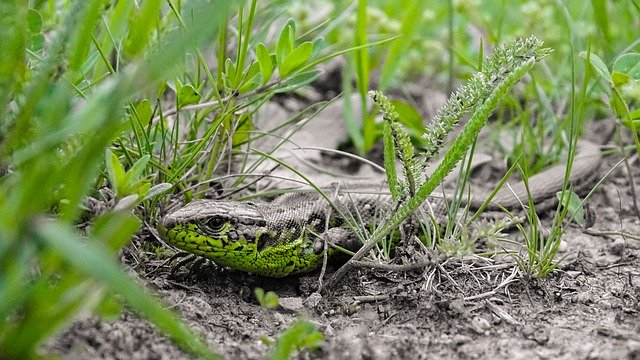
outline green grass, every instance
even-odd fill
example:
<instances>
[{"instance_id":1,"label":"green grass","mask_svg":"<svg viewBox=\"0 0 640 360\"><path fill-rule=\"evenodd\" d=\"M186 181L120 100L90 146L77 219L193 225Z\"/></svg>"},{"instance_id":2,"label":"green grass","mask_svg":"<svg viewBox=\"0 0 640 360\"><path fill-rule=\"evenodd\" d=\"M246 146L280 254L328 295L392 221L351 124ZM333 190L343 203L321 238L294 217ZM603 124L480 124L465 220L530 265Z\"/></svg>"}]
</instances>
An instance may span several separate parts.
<instances>
[{"instance_id":1,"label":"green grass","mask_svg":"<svg viewBox=\"0 0 640 360\"><path fill-rule=\"evenodd\" d=\"M501 131L522 133L505 155L528 176L559 158L569 143L570 160L584 123L611 115L619 119L619 132L629 132L640 152L638 103L640 6L637 1L454 1L445 2L362 0L311 1L302 9L287 1L244 1L143 2L65 1L38 2L5 1L0 4L0 37L5 40L0 56L0 299L0 358L36 358L41 344L85 311L112 316L125 308L146 317L183 349L208 359L217 355L155 297L127 276L116 256L143 223L152 225L172 196L187 200L204 197L212 181L234 178L224 184L234 189L247 184L247 174L272 155L248 151L250 143L276 129L254 129L253 118L263 104L282 93L294 94L322 74L317 66L341 55L348 57L342 78L343 94L358 93L365 112L359 120L346 108L345 120L357 152L364 155L380 138L386 144L387 170L396 154L404 161L405 174L388 173L392 191L400 204L395 216L382 222L358 257L396 227L435 187L472 144L488 117ZM533 60L512 59L501 64L516 65L476 101L450 113L472 115L437 174L421 184L414 157L438 153L443 138L436 127L424 127L418 116L422 109L392 99L399 117L376 124L377 108L367 102L369 88L402 93L408 81L429 78L429 88L451 89L451 84L468 82L477 71L494 76L501 71L477 60L496 47L534 34L555 52L531 70ZM558 208L549 236L542 236L534 211L529 212L528 225L520 228L526 242L518 260L529 275L544 276L554 269L557 248L569 216L567 208ZM281 340L282 353L319 342L316 332L303 323L310 339ZM100 199L108 208L101 216L87 209L86 198ZM330 19L302 15L329 6ZM316 109L312 107L283 125L288 126ZM506 92L528 71L527 77L514 91ZM77 226L90 219L90 228ZM456 233L452 223L446 232ZM571 194L567 183L563 194Z\"/></svg>"},{"instance_id":2,"label":"green grass","mask_svg":"<svg viewBox=\"0 0 640 360\"><path fill-rule=\"evenodd\" d=\"M425 148L422 154L428 161L440 152L445 138L464 115L471 113L470 119L452 143L450 148L443 156L443 160L431 176L425 182L417 183L424 164L417 163L413 156L413 146L397 125L398 115L381 93L373 93L374 100L379 104L384 114L386 127L385 146L386 167L388 182L397 205L392 213L376 228L371 237L355 255L339 270L333 276L330 283L335 283L347 270L351 262L358 261L410 216L444 180L445 177L465 155L484 126L490 114L505 96L508 91L539 61L549 55L549 49L543 48L541 42L533 37L525 40L510 43L495 51L491 58L486 61L482 71L454 93L433 123L424 134ZM403 177L395 173L395 162L388 159L395 159L397 154L404 167Z\"/></svg>"},{"instance_id":3,"label":"green grass","mask_svg":"<svg viewBox=\"0 0 640 360\"><path fill-rule=\"evenodd\" d=\"M82 311L104 313L120 303L109 299L118 293L124 305L149 319L183 348L208 358L216 357L204 342L129 277L113 259L116 253L139 227L139 220L130 212L114 210L94 219L92 229L82 237L76 235L75 224L81 215L81 205L85 196L95 193L102 182L100 174L106 148L125 131L127 122L126 105L176 74L186 52L215 35L218 27L202 26L201 20L209 17L209 24L221 23L229 5L203 6L191 27L182 32L168 27L163 30L165 36L159 41L150 35L157 30L158 12L150 2L135 10L120 1L117 7L102 13L106 22L101 21L102 1L86 1L67 5L62 11L45 6L37 10L43 25L38 29L50 37L47 46L40 49L29 47L29 32L23 32L22 22L36 13L23 4L3 2L2 14L12 13L13 17L2 17L2 28L12 33L9 57L4 58L1 79L3 98L1 112L3 136L0 152L3 174L0 184L0 210L2 214L0 258L1 267L0 295L3 299L0 315L0 352L3 358L33 358L39 345ZM107 53L108 46L98 47L107 34L121 37L117 70L100 55ZM136 37L127 36L124 30L130 25L115 26L123 21L131 21L136 27ZM130 170L137 176L144 169ZM166 21L173 22L173 17L167 14Z\"/></svg>"}]
</instances>

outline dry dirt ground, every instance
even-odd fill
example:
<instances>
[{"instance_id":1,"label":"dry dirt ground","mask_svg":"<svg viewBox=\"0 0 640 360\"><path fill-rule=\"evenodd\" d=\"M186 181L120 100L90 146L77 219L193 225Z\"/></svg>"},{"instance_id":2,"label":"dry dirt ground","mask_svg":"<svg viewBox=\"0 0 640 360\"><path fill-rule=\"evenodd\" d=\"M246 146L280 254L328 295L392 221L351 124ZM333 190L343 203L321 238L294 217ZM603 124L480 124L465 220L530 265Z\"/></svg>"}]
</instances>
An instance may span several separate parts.
<instances>
[{"instance_id":1,"label":"dry dirt ground","mask_svg":"<svg viewBox=\"0 0 640 360\"><path fill-rule=\"evenodd\" d=\"M272 349L262 339L273 340L298 318L303 317L312 321L325 336L316 352L303 351L296 353L295 358L314 359L640 359L640 223L633 210L632 193L624 167L619 166L589 203L596 214L595 225L586 232L571 226L564 236L559 255L563 260L558 270L541 280L525 277L512 260L466 256L441 260L420 271L398 273L360 268L352 271L335 286L317 296L318 273L283 279L267 279L216 267L208 264L172 274L170 266L153 256L133 267L135 274L209 343L210 347L228 359L264 359ZM145 321L128 312L112 322L88 317L72 324L58 337L46 345L45 349L70 359L189 359L189 355L177 349ZM252 294L257 286L280 296L282 306L275 309L263 309ZM603 173L618 161L610 156L603 167ZM632 170L636 179L640 178L637 161ZM637 237L624 237L621 232ZM125 263L133 263L125 256Z\"/></svg>"}]
</instances>

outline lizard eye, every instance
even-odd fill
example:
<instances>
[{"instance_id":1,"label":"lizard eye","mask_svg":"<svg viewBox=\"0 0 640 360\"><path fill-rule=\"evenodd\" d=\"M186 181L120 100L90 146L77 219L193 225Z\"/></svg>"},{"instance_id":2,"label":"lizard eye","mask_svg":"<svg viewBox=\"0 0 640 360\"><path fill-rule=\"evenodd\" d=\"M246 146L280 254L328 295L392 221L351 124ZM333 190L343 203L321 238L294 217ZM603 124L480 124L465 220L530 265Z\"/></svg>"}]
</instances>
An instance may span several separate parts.
<instances>
[{"instance_id":1,"label":"lizard eye","mask_svg":"<svg viewBox=\"0 0 640 360\"><path fill-rule=\"evenodd\" d=\"M215 216L208 220L207 220L205 224L204 224L208 231L215 232L219 232L223 228L225 224L225 220L222 218Z\"/></svg>"}]
</instances>

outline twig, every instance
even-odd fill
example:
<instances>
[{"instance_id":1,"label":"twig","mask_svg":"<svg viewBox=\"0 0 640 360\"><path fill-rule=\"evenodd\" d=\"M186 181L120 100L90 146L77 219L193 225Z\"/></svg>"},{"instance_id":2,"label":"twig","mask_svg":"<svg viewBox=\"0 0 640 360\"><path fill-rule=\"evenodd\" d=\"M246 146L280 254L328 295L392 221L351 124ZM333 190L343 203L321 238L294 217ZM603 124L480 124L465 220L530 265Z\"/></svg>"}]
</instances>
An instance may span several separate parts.
<instances>
[{"instance_id":1,"label":"twig","mask_svg":"<svg viewBox=\"0 0 640 360\"><path fill-rule=\"evenodd\" d=\"M351 261L351 266L356 267L365 267L388 271L403 272L423 269L431 265L433 265L433 261L430 259L425 259L412 263L399 265L378 263L357 260L355 261Z\"/></svg>"},{"instance_id":2,"label":"twig","mask_svg":"<svg viewBox=\"0 0 640 360\"><path fill-rule=\"evenodd\" d=\"M516 319L507 312L502 307L495 304L489 300L488 299L485 303L486 307L500 318L506 322L512 325L518 325L519 323Z\"/></svg>"},{"instance_id":3,"label":"twig","mask_svg":"<svg viewBox=\"0 0 640 360\"><path fill-rule=\"evenodd\" d=\"M640 208L638 202L638 198L635 186L634 178L631 166L627 157L625 155L624 160L624 162L626 170L627 170L628 178L629 183L632 194L632 198L634 206L634 210L637 218L640 220Z\"/></svg>"},{"instance_id":4,"label":"twig","mask_svg":"<svg viewBox=\"0 0 640 360\"><path fill-rule=\"evenodd\" d=\"M355 296L353 297L354 301L358 303L384 301L389 299L391 297L387 294L384 294L380 295L375 295Z\"/></svg>"},{"instance_id":5,"label":"twig","mask_svg":"<svg viewBox=\"0 0 640 360\"><path fill-rule=\"evenodd\" d=\"M603 230L591 229L584 229L583 233L594 236L608 236L606 237L618 236L622 237L626 239L630 239L638 241L640 241L640 236L635 235L628 233L620 231Z\"/></svg>"},{"instance_id":6,"label":"twig","mask_svg":"<svg viewBox=\"0 0 640 360\"><path fill-rule=\"evenodd\" d=\"M323 244L323 260L320 274L318 278L318 289L323 289L323 280L325 275L328 262L328 258L329 240L323 236L318 237L322 240ZM326 212L325 223L325 230L324 228L325 233L328 231L330 222L331 212L331 208L328 208ZM336 186L333 196L334 198L338 197L339 186Z\"/></svg>"}]
</instances>

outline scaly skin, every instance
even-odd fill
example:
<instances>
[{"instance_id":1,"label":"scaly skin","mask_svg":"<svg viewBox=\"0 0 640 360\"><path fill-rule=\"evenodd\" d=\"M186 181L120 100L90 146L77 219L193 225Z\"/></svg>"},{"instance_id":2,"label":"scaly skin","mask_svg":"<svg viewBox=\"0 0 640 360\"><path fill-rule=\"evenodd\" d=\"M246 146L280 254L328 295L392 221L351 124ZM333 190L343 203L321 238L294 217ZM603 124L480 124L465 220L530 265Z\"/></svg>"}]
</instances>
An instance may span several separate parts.
<instances>
[{"instance_id":1,"label":"scaly skin","mask_svg":"<svg viewBox=\"0 0 640 360\"><path fill-rule=\"evenodd\" d=\"M390 195L383 195L342 192L334 197L334 205L344 214L355 216L350 219L344 219L317 193L295 193L284 195L269 203L202 200L193 202L164 217L158 224L158 230L164 240L181 249L212 260L219 265L268 277L281 277L315 270L322 264L324 244L324 239L342 247L357 250L358 244L346 221L370 223L380 216L391 201ZM329 248L329 256L335 251ZM376 191L369 186L369 191Z\"/></svg>"},{"instance_id":2,"label":"scaly skin","mask_svg":"<svg viewBox=\"0 0 640 360\"><path fill-rule=\"evenodd\" d=\"M248 238L242 235L235 241L229 241L228 235L221 231L217 237L209 236L201 230L199 226L193 223L177 224L169 229L160 224L160 232L164 238L177 247L181 249L212 260L219 265L268 277L281 277L316 270L322 262L323 255L322 251L313 251L314 242L308 235L300 236L289 242L274 246L266 247L261 250L258 249L258 244L262 241L259 234L256 239ZM226 222L227 227L231 224Z\"/></svg>"},{"instance_id":3,"label":"scaly skin","mask_svg":"<svg viewBox=\"0 0 640 360\"><path fill-rule=\"evenodd\" d=\"M389 195L375 194L383 189L380 185L362 187L356 186L359 193L350 192L349 185L342 184L339 192L332 189L326 190L335 205L334 209L317 193L295 193L284 195L269 203L202 200L193 202L164 217L158 224L158 230L165 241L185 251L210 259L219 265L268 277L281 277L315 270L322 264L324 241L354 250L359 246L353 232L347 223L372 225L378 222L382 214L387 212L392 201ZM530 178L530 190L538 212L558 204L554 194L561 189L565 166L559 165ZM597 177L601 159L598 146L583 141L575 158L571 179L575 192L585 188ZM503 187L493 199L495 208L502 206L509 209L515 209L526 202L526 190L523 183L517 183L510 187ZM423 212L431 214L421 219L432 218L441 223L447 213L442 198L430 198L423 206ZM470 207L478 208L488 195L477 192L470 202ZM335 251L330 246L329 257Z\"/></svg>"}]
</instances>

